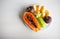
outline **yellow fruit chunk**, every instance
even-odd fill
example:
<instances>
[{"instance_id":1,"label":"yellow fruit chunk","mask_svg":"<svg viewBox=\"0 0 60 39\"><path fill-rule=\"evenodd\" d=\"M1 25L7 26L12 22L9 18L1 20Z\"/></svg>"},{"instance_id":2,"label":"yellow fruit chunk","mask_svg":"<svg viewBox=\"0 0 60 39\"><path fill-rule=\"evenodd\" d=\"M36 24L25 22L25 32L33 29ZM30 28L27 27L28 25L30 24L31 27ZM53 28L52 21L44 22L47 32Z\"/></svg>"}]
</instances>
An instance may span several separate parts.
<instances>
[{"instance_id":1,"label":"yellow fruit chunk","mask_svg":"<svg viewBox=\"0 0 60 39\"><path fill-rule=\"evenodd\" d=\"M46 14L45 12L43 13L41 13L41 17L44 18Z\"/></svg>"},{"instance_id":2,"label":"yellow fruit chunk","mask_svg":"<svg viewBox=\"0 0 60 39\"><path fill-rule=\"evenodd\" d=\"M36 11L38 14L39 9L39 5L37 5L36 7Z\"/></svg>"},{"instance_id":3,"label":"yellow fruit chunk","mask_svg":"<svg viewBox=\"0 0 60 39\"><path fill-rule=\"evenodd\" d=\"M44 18L45 16L45 7L43 6L41 6L40 13L41 13L41 17Z\"/></svg>"},{"instance_id":4,"label":"yellow fruit chunk","mask_svg":"<svg viewBox=\"0 0 60 39\"><path fill-rule=\"evenodd\" d=\"M45 10L45 16L49 16L49 11L47 10Z\"/></svg>"},{"instance_id":5,"label":"yellow fruit chunk","mask_svg":"<svg viewBox=\"0 0 60 39\"><path fill-rule=\"evenodd\" d=\"M41 6L40 13L44 13L45 9L45 7L43 6Z\"/></svg>"},{"instance_id":6,"label":"yellow fruit chunk","mask_svg":"<svg viewBox=\"0 0 60 39\"><path fill-rule=\"evenodd\" d=\"M38 5L34 5L33 7L35 11L35 13L40 13L40 12L39 9L40 11L40 6Z\"/></svg>"}]
</instances>

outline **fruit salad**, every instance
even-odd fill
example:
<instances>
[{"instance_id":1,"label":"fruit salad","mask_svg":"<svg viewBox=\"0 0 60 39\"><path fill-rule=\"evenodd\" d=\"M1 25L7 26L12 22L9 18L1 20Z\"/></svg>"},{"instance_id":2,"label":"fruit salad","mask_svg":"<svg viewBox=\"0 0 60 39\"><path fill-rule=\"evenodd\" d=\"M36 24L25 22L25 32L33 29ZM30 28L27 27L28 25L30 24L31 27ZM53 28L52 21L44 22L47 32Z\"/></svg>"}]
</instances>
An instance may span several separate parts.
<instances>
[{"instance_id":1,"label":"fruit salad","mask_svg":"<svg viewBox=\"0 0 60 39\"><path fill-rule=\"evenodd\" d=\"M26 24L35 32L39 32L38 31L42 29L40 28L45 28L47 26L45 25L51 23L52 18L50 17L49 12L47 9L46 11L44 6L36 5L32 5L34 6L30 6L26 8L26 10L23 15L23 19Z\"/></svg>"}]
</instances>

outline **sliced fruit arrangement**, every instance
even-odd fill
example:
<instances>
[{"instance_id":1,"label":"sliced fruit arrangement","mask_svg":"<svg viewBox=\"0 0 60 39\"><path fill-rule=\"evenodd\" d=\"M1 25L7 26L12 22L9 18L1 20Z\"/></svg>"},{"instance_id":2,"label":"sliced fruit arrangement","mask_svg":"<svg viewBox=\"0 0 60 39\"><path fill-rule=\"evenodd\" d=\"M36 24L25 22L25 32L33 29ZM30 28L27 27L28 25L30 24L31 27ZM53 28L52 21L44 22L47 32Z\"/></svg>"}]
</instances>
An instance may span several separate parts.
<instances>
[{"instance_id":1,"label":"sliced fruit arrangement","mask_svg":"<svg viewBox=\"0 0 60 39\"><path fill-rule=\"evenodd\" d=\"M49 15L49 11L44 9L46 8L43 6L38 5L35 5L27 7L26 11L23 15L23 19L28 26L34 31L36 32L40 30L42 30L40 29L46 27L46 24L50 23L52 19Z\"/></svg>"}]
</instances>

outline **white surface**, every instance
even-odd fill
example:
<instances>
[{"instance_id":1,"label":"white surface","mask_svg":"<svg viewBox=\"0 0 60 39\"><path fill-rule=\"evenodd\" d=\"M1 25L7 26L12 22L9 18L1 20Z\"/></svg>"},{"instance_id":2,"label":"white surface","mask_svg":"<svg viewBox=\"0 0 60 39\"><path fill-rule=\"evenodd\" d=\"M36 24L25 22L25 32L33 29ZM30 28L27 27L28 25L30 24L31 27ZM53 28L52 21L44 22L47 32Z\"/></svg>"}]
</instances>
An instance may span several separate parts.
<instances>
[{"instance_id":1,"label":"white surface","mask_svg":"<svg viewBox=\"0 0 60 39\"><path fill-rule=\"evenodd\" d=\"M0 0L0 37L3 39L59 39L60 37L60 17L59 19L60 11L60 6L59 2L60 4L60 0ZM47 28L47 29L39 31L40 32L34 32L25 26L24 25L21 17L22 17L23 10L29 5L32 5L30 4L35 4L44 5L46 8L47 9L50 11L51 16L53 20L52 21L52 25L51 23L50 27ZM19 12L20 14L20 19L19 16Z\"/></svg>"}]
</instances>

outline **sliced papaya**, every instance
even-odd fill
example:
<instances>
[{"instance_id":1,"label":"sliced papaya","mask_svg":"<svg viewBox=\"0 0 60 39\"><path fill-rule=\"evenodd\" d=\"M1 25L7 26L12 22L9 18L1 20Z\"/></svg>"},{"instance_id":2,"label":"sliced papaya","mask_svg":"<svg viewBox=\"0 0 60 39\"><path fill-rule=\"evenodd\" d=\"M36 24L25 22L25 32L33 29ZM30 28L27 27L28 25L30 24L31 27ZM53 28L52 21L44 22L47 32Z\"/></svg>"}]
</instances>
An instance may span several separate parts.
<instances>
[{"instance_id":1,"label":"sliced papaya","mask_svg":"<svg viewBox=\"0 0 60 39\"><path fill-rule=\"evenodd\" d=\"M34 15L30 12L25 12L23 16L23 19L28 26L34 31L36 32L41 29L39 24L37 20Z\"/></svg>"}]
</instances>

